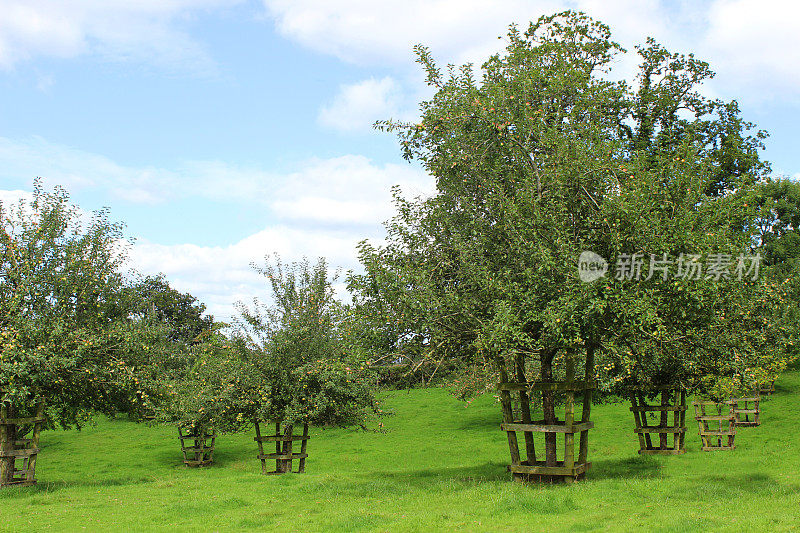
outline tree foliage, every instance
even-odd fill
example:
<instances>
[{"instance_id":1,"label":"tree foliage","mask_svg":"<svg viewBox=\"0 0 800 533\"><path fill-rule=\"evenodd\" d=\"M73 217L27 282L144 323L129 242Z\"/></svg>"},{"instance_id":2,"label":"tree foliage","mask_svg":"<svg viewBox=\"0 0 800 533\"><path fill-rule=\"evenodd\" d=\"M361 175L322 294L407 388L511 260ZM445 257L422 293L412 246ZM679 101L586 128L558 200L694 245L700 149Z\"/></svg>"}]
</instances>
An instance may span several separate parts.
<instances>
[{"instance_id":1,"label":"tree foliage","mask_svg":"<svg viewBox=\"0 0 800 533\"><path fill-rule=\"evenodd\" d=\"M107 212L102 210L87 217L71 203L65 190L45 191L37 180L32 200L8 206L0 204L0 401L9 403L18 413L43 400L50 421L66 426L79 422L90 412L110 413L135 410L147 392L146 357L141 357L143 332L128 320L128 308L121 269L125 256L121 225L109 221Z\"/></svg>"},{"instance_id":2,"label":"tree foliage","mask_svg":"<svg viewBox=\"0 0 800 533\"><path fill-rule=\"evenodd\" d=\"M740 119L736 102L711 101L699 95L699 84L713 75L704 61L670 52L651 40L639 49L641 64L635 88L622 81L611 81L606 71L620 50L606 26L581 14L567 12L539 19L523 32L511 26L506 50L487 59L479 82L470 64L442 72L426 47L416 47L418 59L436 95L420 104L421 118L417 123L382 121L376 127L397 134L405 158L419 162L436 180L437 193L432 198L408 200L395 193L397 216L387 224L387 245L360 244L360 257L365 274L349 276L358 312L373 319L375 348L417 361L458 362L457 386L463 395L482 391L497 378L489 364L510 365L520 356L545 380L553 378L557 362L569 353L600 351L601 380L606 388L684 384L693 387L735 377L731 360L744 357L746 368L755 367L755 335L768 337L769 320L726 331L731 315L746 301L753 313L781 300L766 293L763 284L742 284L731 269L726 275L677 280L648 274L654 258L735 257L751 251L753 210L745 198L769 168L757 156L763 132L751 133L752 125ZM577 260L586 249L612 261L612 272L590 285L578 279ZM616 279L613 258L643 256L640 279Z\"/></svg>"},{"instance_id":3,"label":"tree foliage","mask_svg":"<svg viewBox=\"0 0 800 533\"><path fill-rule=\"evenodd\" d=\"M227 336L218 331L190 348L196 359L190 370L171 385L171 399L160 418L182 424L225 431L237 431L256 419L285 423L312 423L326 425L364 425L370 416L379 411L373 393L370 374L349 330L344 307L335 299L332 284L336 276L329 278L327 265L323 258L312 266L307 260L287 265L278 259L256 268L268 281L272 299L267 305L256 299L251 307L241 304L235 331Z\"/></svg>"},{"instance_id":4,"label":"tree foliage","mask_svg":"<svg viewBox=\"0 0 800 533\"><path fill-rule=\"evenodd\" d=\"M130 289L133 293L132 301L133 305L131 311L133 315L140 317L151 315L157 320L168 325L170 331L168 336L170 340L193 343L201 341L201 336L210 334L214 321L213 315L203 316L206 309L205 305L197 301L195 297L188 293L183 293L171 287L162 274L158 276L146 276L134 283Z\"/></svg>"}]
</instances>

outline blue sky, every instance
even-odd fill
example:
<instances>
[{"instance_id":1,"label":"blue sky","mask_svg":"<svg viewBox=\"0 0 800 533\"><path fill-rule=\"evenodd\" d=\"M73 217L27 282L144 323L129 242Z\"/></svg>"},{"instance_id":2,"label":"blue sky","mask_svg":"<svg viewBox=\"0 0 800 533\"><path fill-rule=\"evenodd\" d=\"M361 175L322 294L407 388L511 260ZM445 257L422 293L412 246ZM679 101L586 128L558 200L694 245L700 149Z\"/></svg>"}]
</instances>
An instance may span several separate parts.
<instances>
[{"instance_id":1,"label":"blue sky","mask_svg":"<svg viewBox=\"0 0 800 533\"><path fill-rule=\"evenodd\" d=\"M107 205L137 241L131 251L131 265L144 273L164 272L174 286L197 296L221 319L233 315L233 302L263 295L266 287L248 265L274 251L289 259L325 255L333 265L355 269L355 244L362 238L380 239L382 221L391 216L389 188L396 183L412 194L424 194L432 189L432 179L402 160L393 137L371 131L370 124L378 118L414 118L417 103L428 94L410 48L417 42L428 44L441 63L480 62L502 45L498 38L511 22L523 23L565 8L582 10L612 26L613 37L630 50L650 34L673 51L692 52L711 63L718 76L703 89L709 96L739 100L744 116L770 132L766 154L777 174L800 177L796 127L800 120L800 35L795 26L800 8L788 0L711 0L707 1L599 0L496 1L458 0L397 1L251 0L0 0L0 199L10 200L30 191L33 177L66 187L80 206L88 211ZM616 75L631 77L636 59L630 54L617 62Z\"/></svg>"}]
</instances>

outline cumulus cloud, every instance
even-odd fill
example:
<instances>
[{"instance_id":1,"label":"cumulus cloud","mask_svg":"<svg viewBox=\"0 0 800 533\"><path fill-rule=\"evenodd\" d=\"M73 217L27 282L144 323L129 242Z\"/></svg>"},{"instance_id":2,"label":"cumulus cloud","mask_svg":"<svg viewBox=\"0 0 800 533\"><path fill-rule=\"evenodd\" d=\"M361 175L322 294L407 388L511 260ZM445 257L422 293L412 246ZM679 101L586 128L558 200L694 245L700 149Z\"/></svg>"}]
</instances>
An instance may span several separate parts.
<instances>
[{"instance_id":1,"label":"cumulus cloud","mask_svg":"<svg viewBox=\"0 0 800 533\"><path fill-rule=\"evenodd\" d=\"M618 77L633 78L637 62L634 47L651 35L675 52L695 52L721 74L716 84L736 87L734 94L752 99L768 98L778 91L799 96L800 78L800 32L796 31L796 21L800 13L800 5L782 0L715 0L707 2L652 0L546 0L542 1L504 0L488 3L475 0L395 0L377 3L367 0L344 0L337 2L322 0L262 0L279 33L303 46L348 62L365 65L411 65L413 45L419 43L429 46L442 63L479 63L501 48L505 42L496 38L505 34L508 24L514 22L523 27L540 16L567 9L583 11L611 26L612 34L630 53L618 59L615 69ZM711 92L727 93L724 89Z\"/></svg>"},{"instance_id":2,"label":"cumulus cloud","mask_svg":"<svg viewBox=\"0 0 800 533\"><path fill-rule=\"evenodd\" d=\"M368 0L344 0L337 2L322 0L264 0L264 5L282 35L312 49L335 56L346 61L365 64L409 62L412 46L422 42L457 62L468 60L478 50L484 50L489 42L496 49L496 39L512 21L525 22L556 10L563 6L562 2L512 0L488 3L477 0L394 0L379 2Z\"/></svg>"},{"instance_id":3,"label":"cumulus cloud","mask_svg":"<svg viewBox=\"0 0 800 533\"><path fill-rule=\"evenodd\" d=\"M261 205L271 208L276 217L295 222L345 224L374 224L390 216L390 187L395 184L405 186L412 196L431 192L431 179L415 167L391 163L379 165L360 155L347 155L325 159L314 158L297 165L296 170L282 175L262 168L236 165L217 160L185 161L172 168L123 166L104 156L50 142L38 136L19 141L0 137L0 178L9 183L27 184L34 176L42 176L45 186L61 185L71 191L89 188L107 191L112 197L132 203L155 205L182 198L199 197L211 200Z\"/></svg>"},{"instance_id":4,"label":"cumulus cloud","mask_svg":"<svg viewBox=\"0 0 800 533\"><path fill-rule=\"evenodd\" d=\"M338 93L329 104L325 105L320 111L318 120L320 124L333 129L346 132L370 130L373 123L377 120L397 115L401 106L402 93L399 84L392 78L387 76L381 79L370 78L353 84L340 86Z\"/></svg>"},{"instance_id":5,"label":"cumulus cloud","mask_svg":"<svg viewBox=\"0 0 800 533\"><path fill-rule=\"evenodd\" d=\"M356 243L365 238L380 240L383 234L381 223L393 216L390 188L398 184L408 196L423 196L433 192L433 180L422 171L409 165L377 164L364 156L348 155L325 159L312 159L298 165L294 171L281 174L258 168L244 168L218 161L196 161L183 163L174 168L139 168L123 166L104 156L84 152L36 138L23 142L0 138L0 180L4 183L25 182L38 173L46 177L45 186L61 185L73 192L84 187L100 190L127 201L145 204L196 197L219 201L231 200L241 205L262 205L274 222L252 235L225 246L205 246L191 243L168 245L139 238L131 248L130 266L144 274L164 273L177 289L191 293L207 304L210 313L226 320L235 314L233 304L239 300L248 301L255 295L265 295L266 284L250 267L250 262L260 263L266 254L277 252L288 261L324 256L333 267L357 268ZM30 194L19 190L0 191L0 201L9 202Z\"/></svg>"},{"instance_id":6,"label":"cumulus cloud","mask_svg":"<svg viewBox=\"0 0 800 533\"><path fill-rule=\"evenodd\" d=\"M180 290L190 292L206 304L210 313L225 321L235 315L234 304L238 301L250 303L255 296L263 298L268 296L266 281L251 267L251 263L262 264L267 256L277 252L285 261L295 261L307 257L313 262L318 257L326 257L332 269L339 267L346 269L358 267L355 257L355 246L362 237L349 232L310 230L277 224L230 245L217 247L186 244L168 246L146 241L138 241L130 251L130 265L140 272L146 274L164 273L174 287Z\"/></svg>"},{"instance_id":7,"label":"cumulus cloud","mask_svg":"<svg viewBox=\"0 0 800 533\"><path fill-rule=\"evenodd\" d=\"M715 0L708 13L708 30L702 42L703 49L719 63L718 70L725 72L725 81L749 88L763 95L772 96L776 92L790 91L797 97L800 84L800 34L797 30L797 21L800 16L800 5L795 2L787 2L783 0Z\"/></svg>"},{"instance_id":8,"label":"cumulus cloud","mask_svg":"<svg viewBox=\"0 0 800 533\"><path fill-rule=\"evenodd\" d=\"M114 60L141 60L165 66L178 66L195 70L208 70L211 62L200 44L190 37L186 30L181 27L186 18L200 11L225 8L242 0L144 0L133 2L113 2L105 0L85 0L70 2L55 0L0 0L0 68L10 68L23 61L42 56L49 57L69 58L84 54L92 54Z\"/></svg>"},{"instance_id":9,"label":"cumulus cloud","mask_svg":"<svg viewBox=\"0 0 800 533\"><path fill-rule=\"evenodd\" d=\"M377 222L387 220L393 213L390 190L393 185L399 185L411 196L427 195L433 191L433 182L426 174L408 165L388 164L381 166L373 164L367 157L355 155L347 155L325 160L313 160L300 170L288 176L277 191L272 206L277 216L288 220L321 224L373 225Z\"/></svg>"}]
</instances>

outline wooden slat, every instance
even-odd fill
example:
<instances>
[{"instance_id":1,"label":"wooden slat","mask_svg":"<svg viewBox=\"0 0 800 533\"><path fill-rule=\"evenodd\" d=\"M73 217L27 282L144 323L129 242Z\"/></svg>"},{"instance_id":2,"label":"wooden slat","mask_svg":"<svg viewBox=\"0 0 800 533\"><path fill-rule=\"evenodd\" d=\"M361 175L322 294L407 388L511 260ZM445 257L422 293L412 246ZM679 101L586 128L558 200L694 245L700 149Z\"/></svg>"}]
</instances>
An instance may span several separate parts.
<instances>
[{"instance_id":1,"label":"wooden slat","mask_svg":"<svg viewBox=\"0 0 800 533\"><path fill-rule=\"evenodd\" d=\"M44 422L46 419L43 417L31 417L27 418L0 418L0 425L23 425L39 423Z\"/></svg>"},{"instance_id":2,"label":"wooden slat","mask_svg":"<svg viewBox=\"0 0 800 533\"><path fill-rule=\"evenodd\" d=\"M591 382L594 375L594 346L587 346L585 365L585 375L584 382ZM587 430L581 432L579 440L579 445L578 464L586 464L588 456L588 442L589 432ZM589 422L591 410L592 389L586 388L584 392L582 408L581 423L585 423Z\"/></svg>"},{"instance_id":3,"label":"wooden slat","mask_svg":"<svg viewBox=\"0 0 800 533\"><path fill-rule=\"evenodd\" d=\"M530 407L530 398L527 391L519 391L521 413L522 419L522 423L527 424L532 423L532 419ZM518 382L528 382L527 378L525 374L525 356L521 353L516 353L514 365L516 370L516 375ZM528 432L523 433L526 450L526 459L529 461L536 461L536 453L533 433Z\"/></svg>"},{"instance_id":4,"label":"wooden slat","mask_svg":"<svg viewBox=\"0 0 800 533\"><path fill-rule=\"evenodd\" d=\"M30 448L32 449L9 450L0 450L0 457L29 457L37 454L40 450L37 448Z\"/></svg>"},{"instance_id":5,"label":"wooden slat","mask_svg":"<svg viewBox=\"0 0 800 533\"><path fill-rule=\"evenodd\" d=\"M203 453L208 452L214 449L214 446L181 446L181 451L187 452L198 453Z\"/></svg>"},{"instance_id":6,"label":"wooden slat","mask_svg":"<svg viewBox=\"0 0 800 533\"><path fill-rule=\"evenodd\" d=\"M560 424L556 425L550 425L544 424L544 421L535 421L531 424L517 423L505 423L501 424L501 430L506 431L521 431L532 432L555 433L577 433L591 429L595 426L591 421L582 423L574 424L570 426Z\"/></svg>"},{"instance_id":7,"label":"wooden slat","mask_svg":"<svg viewBox=\"0 0 800 533\"><path fill-rule=\"evenodd\" d=\"M679 412L688 410L686 406L638 406L636 407L629 407L630 411L635 412L645 412L652 411L657 412L666 411L670 412L675 411Z\"/></svg>"},{"instance_id":8,"label":"wooden slat","mask_svg":"<svg viewBox=\"0 0 800 533\"><path fill-rule=\"evenodd\" d=\"M576 476L585 473L591 465L591 463L576 464L573 469L562 466L548 466L538 465L533 466L525 465L507 465L507 471L514 473L525 474L544 475L567 476Z\"/></svg>"},{"instance_id":9,"label":"wooden slat","mask_svg":"<svg viewBox=\"0 0 800 533\"><path fill-rule=\"evenodd\" d=\"M306 440L312 438L307 436L297 436L287 437L283 435L272 435L268 436L254 437L254 440L258 442L274 442L278 441L282 442L290 440L295 441L301 441Z\"/></svg>"},{"instance_id":10,"label":"wooden slat","mask_svg":"<svg viewBox=\"0 0 800 533\"><path fill-rule=\"evenodd\" d=\"M307 441L309 437L309 428L308 423L304 423L303 432L302 438L300 456L305 455L306 457L301 457L299 462L298 469L297 473L305 473L305 464L306 460L307 456L306 449L307 451Z\"/></svg>"},{"instance_id":11,"label":"wooden slat","mask_svg":"<svg viewBox=\"0 0 800 533\"><path fill-rule=\"evenodd\" d=\"M502 382L497 385L497 390L506 391L526 391L530 390L549 391L582 391L588 389L594 389L595 385L594 381L577 380L572 382L547 382L543 381L533 382Z\"/></svg>"},{"instance_id":12,"label":"wooden slat","mask_svg":"<svg viewBox=\"0 0 800 533\"><path fill-rule=\"evenodd\" d=\"M665 433L669 434L674 433L682 433L686 431L686 427L667 427L649 426L635 429L635 433Z\"/></svg>"},{"instance_id":13,"label":"wooden slat","mask_svg":"<svg viewBox=\"0 0 800 533\"><path fill-rule=\"evenodd\" d=\"M301 459L309 457L307 454L299 453L283 454L285 453L266 453L268 454L258 455L258 459L280 459L278 460Z\"/></svg>"},{"instance_id":14,"label":"wooden slat","mask_svg":"<svg viewBox=\"0 0 800 533\"><path fill-rule=\"evenodd\" d=\"M524 390L522 389L508 389L498 386L504 423L513 423L514 419L510 393L509 390ZM519 448L517 437L515 431L507 431L506 433L512 465L517 465L521 463ZM509 378L503 359L499 357L497 361L499 367L501 384L507 383Z\"/></svg>"}]
</instances>

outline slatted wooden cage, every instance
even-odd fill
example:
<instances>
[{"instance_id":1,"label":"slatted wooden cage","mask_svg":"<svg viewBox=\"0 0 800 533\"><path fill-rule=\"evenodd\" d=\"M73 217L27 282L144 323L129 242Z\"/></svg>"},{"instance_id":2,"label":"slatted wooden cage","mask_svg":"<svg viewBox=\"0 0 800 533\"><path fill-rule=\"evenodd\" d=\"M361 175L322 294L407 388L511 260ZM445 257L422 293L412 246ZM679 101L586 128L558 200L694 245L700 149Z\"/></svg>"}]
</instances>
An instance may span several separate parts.
<instances>
[{"instance_id":1,"label":"slatted wooden cage","mask_svg":"<svg viewBox=\"0 0 800 533\"><path fill-rule=\"evenodd\" d=\"M303 430L302 435L294 435L294 425L285 423L281 432L281 423L275 423L275 435L262 435L259 421L255 421L256 437L253 439L257 442L259 451L258 458L261 462L263 474L278 474L291 473L293 460L298 460L298 470L293 473L304 473L307 455L307 442L310 437L308 424L303 424ZM277 450L273 453L264 453L264 442L274 442ZM268 470L267 461L275 459L276 465L274 472ZM293 442L300 441L300 453L294 452Z\"/></svg>"},{"instance_id":2,"label":"slatted wooden cage","mask_svg":"<svg viewBox=\"0 0 800 533\"><path fill-rule=\"evenodd\" d=\"M683 389L663 388L657 390L661 400L658 405L652 405L647 402L647 394L641 391L634 391L630 392L631 408L635 423L635 432L638 436L640 447L638 454L661 455L676 455L685 453L686 409L686 393ZM669 413L672 413L672 423L669 422ZM656 436L659 442L654 442Z\"/></svg>"},{"instance_id":3,"label":"slatted wooden cage","mask_svg":"<svg viewBox=\"0 0 800 533\"><path fill-rule=\"evenodd\" d=\"M216 433L212 430L205 430L194 427L182 427L178 426L178 433L184 458L184 464L188 467L205 467L213 464L213 457Z\"/></svg>"},{"instance_id":4,"label":"slatted wooden cage","mask_svg":"<svg viewBox=\"0 0 800 533\"><path fill-rule=\"evenodd\" d=\"M767 397L772 395L775 391L775 379L761 385L759 389L760 396L764 397L765 396Z\"/></svg>"},{"instance_id":5,"label":"slatted wooden cage","mask_svg":"<svg viewBox=\"0 0 800 533\"><path fill-rule=\"evenodd\" d=\"M693 402L695 411L695 418L698 422L701 441L701 451L735 450L736 418L732 401L720 402L697 400Z\"/></svg>"},{"instance_id":6,"label":"slatted wooden cage","mask_svg":"<svg viewBox=\"0 0 800 533\"><path fill-rule=\"evenodd\" d=\"M506 469L512 473L515 481L556 482L570 482L583 478L592 464L588 461L588 433L594 426L590 420L591 398L594 387L593 376L593 355L587 355L585 379L576 381L574 360L570 355L565 358L566 378L562 381L527 381L523 357L518 356L513 364L516 381L510 381L508 369L500 363L500 382L497 387L501 402L503 417L502 430L506 432L512 462ZM533 420L532 415L535 396L541 394L542 405L555 404L555 394L563 396L563 419ZM524 441L525 459L520 454L517 433L522 433ZM535 440L544 437L544 453L537 453ZM581 411L576 420L576 398L582 402ZM562 439L563 453L558 453L558 439Z\"/></svg>"},{"instance_id":7,"label":"slatted wooden cage","mask_svg":"<svg viewBox=\"0 0 800 533\"><path fill-rule=\"evenodd\" d=\"M751 396L741 397L731 399L732 404L737 426L760 426L760 402L761 400L759 391L755 391Z\"/></svg>"},{"instance_id":8,"label":"slatted wooden cage","mask_svg":"<svg viewBox=\"0 0 800 533\"><path fill-rule=\"evenodd\" d=\"M12 486L30 486L36 484L35 471L39 449L39 439L42 426L45 421L43 404L37 405L34 417L15 417L10 406L3 404L0 408L0 488Z\"/></svg>"}]
</instances>

